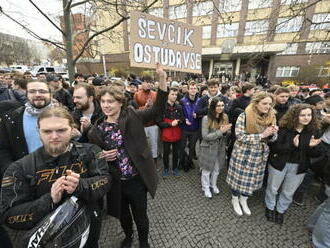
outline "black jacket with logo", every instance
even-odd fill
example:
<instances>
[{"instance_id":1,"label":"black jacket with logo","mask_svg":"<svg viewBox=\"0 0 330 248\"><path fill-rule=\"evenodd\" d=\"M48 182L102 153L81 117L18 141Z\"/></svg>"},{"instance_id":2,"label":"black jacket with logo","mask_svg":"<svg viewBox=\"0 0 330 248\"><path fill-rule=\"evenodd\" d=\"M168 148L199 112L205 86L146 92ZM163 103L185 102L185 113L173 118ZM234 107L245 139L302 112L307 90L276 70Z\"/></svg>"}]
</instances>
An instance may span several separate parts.
<instances>
[{"instance_id":1,"label":"black jacket with logo","mask_svg":"<svg viewBox=\"0 0 330 248\"><path fill-rule=\"evenodd\" d=\"M79 183L73 195L84 201L89 206L93 209L98 209L98 201L109 191L111 178L109 174L107 162L103 159L96 159L96 154L102 150L97 145L73 143L71 150L62 154L56 158L52 157L46 153L43 146L34 152L15 162L9 166L5 173L2 181L1 202L1 213L4 223L9 227L15 229L31 229L44 217L70 196L66 193L63 194L62 201L57 204L53 204L51 196L51 188L53 183L60 177L65 175L66 170L71 170L80 175Z\"/></svg>"}]
</instances>

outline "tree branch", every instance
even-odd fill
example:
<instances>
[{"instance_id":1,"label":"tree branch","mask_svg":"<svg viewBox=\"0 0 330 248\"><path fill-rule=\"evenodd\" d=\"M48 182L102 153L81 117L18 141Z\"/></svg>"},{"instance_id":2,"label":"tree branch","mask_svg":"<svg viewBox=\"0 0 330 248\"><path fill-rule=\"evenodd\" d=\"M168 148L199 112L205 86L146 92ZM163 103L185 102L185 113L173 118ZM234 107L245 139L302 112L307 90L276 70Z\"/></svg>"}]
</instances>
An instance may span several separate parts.
<instances>
[{"instance_id":1,"label":"tree branch","mask_svg":"<svg viewBox=\"0 0 330 248\"><path fill-rule=\"evenodd\" d=\"M69 0L64 8L64 11L68 11L69 8L71 8L72 0Z\"/></svg>"},{"instance_id":2,"label":"tree branch","mask_svg":"<svg viewBox=\"0 0 330 248\"><path fill-rule=\"evenodd\" d=\"M0 6L0 13L1 13L14 22L20 26L29 34L33 37L40 40L45 42L50 43L62 50L66 51L66 50L63 46L63 44L58 42L52 41L48 39L42 37L38 35L30 29L22 24L18 21L13 18L4 12Z\"/></svg>"},{"instance_id":3,"label":"tree branch","mask_svg":"<svg viewBox=\"0 0 330 248\"><path fill-rule=\"evenodd\" d=\"M89 2L91 0L85 0L71 4L71 9L78 6Z\"/></svg>"},{"instance_id":4,"label":"tree branch","mask_svg":"<svg viewBox=\"0 0 330 248\"><path fill-rule=\"evenodd\" d=\"M125 20L129 19L131 17L122 17L122 18L112 25L111 26L100 31L95 33L92 35L87 39L82 47L82 48L78 55L74 58L73 63L74 65L82 55L87 47L90 41L94 39L97 36L101 34L111 30L118 26L119 25ZM154 1L145 7L142 11L143 12L145 12L157 2L160 0L154 0Z\"/></svg>"},{"instance_id":5,"label":"tree branch","mask_svg":"<svg viewBox=\"0 0 330 248\"><path fill-rule=\"evenodd\" d=\"M29 0L30 3L45 17L56 29L60 31L63 36L67 36L66 35L61 28L56 25L41 9L31 0Z\"/></svg>"}]
</instances>

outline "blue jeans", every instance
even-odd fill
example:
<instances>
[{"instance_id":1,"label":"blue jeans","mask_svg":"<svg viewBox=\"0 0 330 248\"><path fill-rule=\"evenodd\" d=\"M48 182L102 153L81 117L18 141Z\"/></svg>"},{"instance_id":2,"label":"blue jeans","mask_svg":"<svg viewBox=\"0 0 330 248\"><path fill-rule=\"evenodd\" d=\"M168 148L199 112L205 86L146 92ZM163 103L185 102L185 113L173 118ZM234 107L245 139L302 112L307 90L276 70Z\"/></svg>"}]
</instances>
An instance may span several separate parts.
<instances>
[{"instance_id":1,"label":"blue jeans","mask_svg":"<svg viewBox=\"0 0 330 248\"><path fill-rule=\"evenodd\" d=\"M286 164L282 171L276 169L269 165L268 170L268 177L265 201L267 208L274 211L276 205L276 210L280 213L284 213L288 208L292 201L294 193L299 186L303 180L305 174L297 174L298 164L290 163L286 163ZM279 198L276 204L276 198L279 189L282 184L282 189L279 194Z\"/></svg>"},{"instance_id":2,"label":"blue jeans","mask_svg":"<svg viewBox=\"0 0 330 248\"><path fill-rule=\"evenodd\" d=\"M308 223L308 227L313 231L312 236L312 241L315 248L329 248L330 246L330 227L329 229L330 223L330 187L326 185L326 193L328 196L327 200L324 201L314 212L309 219Z\"/></svg>"}]
</instances>

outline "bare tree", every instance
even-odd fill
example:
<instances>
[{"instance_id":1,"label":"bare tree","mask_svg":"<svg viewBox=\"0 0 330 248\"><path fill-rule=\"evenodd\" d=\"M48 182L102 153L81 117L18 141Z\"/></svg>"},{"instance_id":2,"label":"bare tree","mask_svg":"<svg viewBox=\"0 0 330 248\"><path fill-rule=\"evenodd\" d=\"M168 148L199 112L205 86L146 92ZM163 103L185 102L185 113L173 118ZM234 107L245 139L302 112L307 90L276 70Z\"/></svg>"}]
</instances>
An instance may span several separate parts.
<instances>
[{"instance_id":1,"label":"bare tree","mask_svg":"<svg viewBox=\"0 0 330 248\"><path fill-rule=\"evenodd\" d=\"M67 65L69 74L69 78L71 82L73 81L75 66L79 59L86 53L92 56L94 51L93 46L97 45L97 39L107 35L117 27L124 21L130 19L129 11L130 9L138 10L145 12L160 0L154 0L149 3L145 1L113 0L61 0L63 13L62 22L63 20L63 26L59 25L44 12L33 0L28 0L38 11L44 17L63 35L63 42L51 40L40 36L37 32L30 29L26 26L13 18L0 7L0 14L4 15L19 25L35 38L53 45L57 48L62 50L66 53ZM74 23L73 11L79 7L84 7L87 18L83 22L83 28L76 32L73 29ZM113 17L107 26L99 27L95 21L95 17L103 11L110 12ZM80 42L78 46L74 47L74 38L85 34L85 39ZM74 54L74 49L76 49L76 54Z\"/></svg>"}]
</instances>

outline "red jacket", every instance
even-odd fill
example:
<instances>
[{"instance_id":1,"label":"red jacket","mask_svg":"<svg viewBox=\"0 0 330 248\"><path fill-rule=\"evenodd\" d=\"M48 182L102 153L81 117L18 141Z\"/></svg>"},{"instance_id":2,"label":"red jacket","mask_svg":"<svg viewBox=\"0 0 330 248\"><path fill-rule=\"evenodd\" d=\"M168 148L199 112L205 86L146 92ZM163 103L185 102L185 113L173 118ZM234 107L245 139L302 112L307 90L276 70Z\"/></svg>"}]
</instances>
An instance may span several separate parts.
<instances>
[{"instance_id":1,"label":"red jacket","mask_svg":"<svg viewBox=\"0 0 330 248\"><path fill-rule=\"evenodd\" d=\"M164 142L175 142L180 140L181 138L181 129L179 125L173 127L171 124L173 120L179 120L179 123L181 123L185 120L183 114L181 105L177 104L171 105L167 103L165 109L164 114L162 119L158 124L161 129L162 129L161 136L161 140Z\"/></svg>"}]
</instances>

